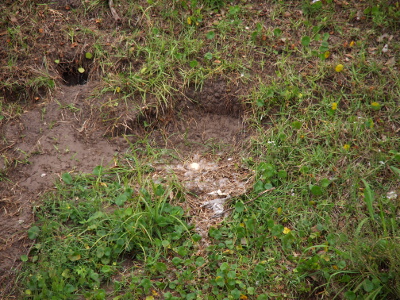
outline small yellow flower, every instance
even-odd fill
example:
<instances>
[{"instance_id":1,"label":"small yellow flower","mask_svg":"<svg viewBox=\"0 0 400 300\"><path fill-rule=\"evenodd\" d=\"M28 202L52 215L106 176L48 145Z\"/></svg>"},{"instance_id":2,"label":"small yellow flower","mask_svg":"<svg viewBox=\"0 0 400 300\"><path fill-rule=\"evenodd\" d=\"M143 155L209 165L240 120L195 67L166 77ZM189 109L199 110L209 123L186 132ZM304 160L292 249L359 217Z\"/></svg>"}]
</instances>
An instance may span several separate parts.
<instances>
[{"instance_id":1,"label":"small yellow flower","mask_svg":"<svg viewBox=\"0 0 400 300\"><path fill-rule=\"evenodd\" d=\"M335 67L335 71L337 72L341 72L344 68L345 67L341 64L339 64Z\"/></svg>"},{"instance_id":2,"label":"small yellow flower","mask_svg":"<svg viewBox=\"0 0 400 300\"><path fill-rule=\"evenodd\" d=\"M331 51L326 51L324 54L325 59L329 58L331 53L329 52Z\"/></svg>"},{"instance_id":3,"label":"small yellow flower","mask_svg":"<svg viewBox=\"0 0 400 300\"><path fill-rule=\"evenodd\" d=\"M377 110L379 110L381 106L380 103L376 102L372 102L371 105L372 109Z\"/></svg>"},{"instance_id":4,"label":"small yellow flower","mask_svg":"<svg viewBox=\"0 0 400 300\"><path fill-rule=\"evenodd\" d=\"M338 105L338 103L337 102L333 102L331 108L333 109L331 110L336 110Z\"/></svg>"},{"instance_id":5,"label":"small yellow flower","mask_svg":"<svg viewBox=\"0 0 400 300\"><path fill-rule=\"evenodd\" d=\"M190 17L188 17L187 20L188 25L191 25L192 23L192 21Z\"/></svg>"},{"instance_id":6,"label":"small yellow flower","mask_svg":"<svg viewBox=\"0 0 400 300\"><path fill-rule=\"evenodd\" d=\"M354 47L355 43L354 41L351 41L349 45L350 47Z\"/></svg>"},{"instance_id":7,"label":"small yellow flower","mask_svg":"<svg viewBox=\"0 0 400 300\"><path fill-rule=\"evenodd\" d=\"M279 217L282 213L282 207L278 207L280 208L277 208L277 213Z\"/></svg>"},{"instance_id":8,"label":"small yellow flower","mask_svg":"<svg viewBox=\"0 0 400 300\"><path fill-rule=\"evenodd\" d=\"M245 227L245 224L244 223L240 223L239 226L241 227Z\"/></svg>"},{"instance_id":9,"label":"small yellow flower","mask_svg":"<svg viewBox=\"0 0 400 300\"><path fill-rule=\"evenodd\" d=\"M350 149L350 145L349 144L345 144L343 147L344 150L348 151Z\"/></svg>"},{"instance_id":10,"label":"small yellow flower","mask_svg":"<svg viewBox=\"0 0 400 300\"><path fill-rule=\"evenodd\" d=\"M283 233L286 234L290 233L291 231L292 230L287 227L284 227Z\"/></svg>"},{"instance_id":11,"label":"small yellow flower","mask_svg":"<svg viewBox=\"0 0 400 300\"><path fill-rule=\"evenodd\" d=\"M116 92L119 93L121 92L121 88L120 87L116 87Z\"/></svg>"},{"instance_id":12,"label":"small yellow flower","mask_svg":"<svg viewBox=\"0 0 400 300\"><path fill-rule=\"evenodd\" d=\"M241 294L240 297L240 299L245 300L246 300L249 298L245 295Z\"/></svg>"}]
</instances>

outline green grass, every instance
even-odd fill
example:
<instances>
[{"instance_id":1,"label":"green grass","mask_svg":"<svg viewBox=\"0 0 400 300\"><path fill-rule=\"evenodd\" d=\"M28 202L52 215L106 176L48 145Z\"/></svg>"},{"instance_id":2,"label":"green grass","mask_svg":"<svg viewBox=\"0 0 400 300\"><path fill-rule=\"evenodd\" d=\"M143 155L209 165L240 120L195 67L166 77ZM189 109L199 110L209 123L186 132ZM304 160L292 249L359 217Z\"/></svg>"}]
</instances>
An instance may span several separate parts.
<instances>
[{"instance_id":1,"label":"green grass","mask_svg":"<svg viewBox=\"0 0 400 300\"><path fill-rule=\"evenodd\" d=\"M27 232L34 246L22 259L25 263L16 288L27 299L282 299L396 299L400 297L399 198L387 196L399 192L400 144L399 129L400 97L398 23L400 9L397 1L349 1L341 5L331 1L268 1L268 9L263 15L253 1L118 1L121 17L131 20L118 30L100 22L107 30L92 30L89 23L81 25L80 18L106 18L109 9L98 1L84 1L82 6L71 11L71 23L60 30L68 43L87 38L89 47L78 51L93 53L92 77L102 83L92 96L100 102L98 109L106 126L117 127L122 121L121 109L128 115L144 106L152 106L161 117L166 109L174 109L178 97L190 87L201 89L205 82L220 77L241 88L240 98L245 106L245 122L252 130L246 150L240 149L242 162L255 172L254 188L232 202L232 215L208 231L209 245L202 249L203 238L192 228L190 214L181 207L187 197L187 192L175 176L155 184L153 164L166 156L164 149L153 148L146 139L142 145L133 145L113 169L96 168L91 174L72 175L65 173L54 191L47 193L35 209L37 221ZM30 95L48 92L60 83L49 75L57 66L49 64L22 79L3 81L0 87L11 94L27 87ZM7 72L19 73L18 65L32 48L21 35L23 28L7 23L10 40ZM11 119L20 113L21 106L1 103L0 120ZM276 188L258 198L259 193L272 187ZM38 25L32 24L31 30L37 34ZM381 52L386 43L390 52ZM39 8L33 5L28 12Z\"/></svg>"}]
</instances>

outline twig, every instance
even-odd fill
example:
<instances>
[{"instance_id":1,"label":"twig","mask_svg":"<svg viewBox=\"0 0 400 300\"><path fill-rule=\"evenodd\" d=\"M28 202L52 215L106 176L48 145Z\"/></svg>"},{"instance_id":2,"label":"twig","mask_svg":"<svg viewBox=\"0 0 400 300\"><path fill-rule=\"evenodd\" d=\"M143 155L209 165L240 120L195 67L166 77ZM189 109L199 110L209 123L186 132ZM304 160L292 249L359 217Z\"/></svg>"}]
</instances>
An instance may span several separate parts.
<instances>
[{"instance_id":1,"label":"twig","mask_svg":"<svg viewBox=\"0 0 400 300\"><path fill-rule=\"evenodd\" d=\"M12 148L16 143L16 141L13 142L13 143L1 149L0 148L0 153L1 153L7 149Z\"/></svg>"},{"instance_id":2,"label":"twig","mask_svg":"<svg viewBox=\"0 0 400 300\"><path fill-rule=\"evenodd\" d=\"M121 22L121 19L117 13L114 7L113 0L109 0L108 4L112 15L116 22Z\"/></svg>"},{"instance_id":3,"label":"twig","mask_svg":"<svg viewBox=\"0 0 400 300\"><path fill-rule=\"evenodd\" d=\"M256 200L266 193L275 189L275 187L273 187L273 188L265 190L257 195L256 197L244 203L244 205L246 205ZM235 209L234 207L227 209L220 213L214 215L212 218L217 218L224 215L226 213Z\"/></svg>"}]
</instances>

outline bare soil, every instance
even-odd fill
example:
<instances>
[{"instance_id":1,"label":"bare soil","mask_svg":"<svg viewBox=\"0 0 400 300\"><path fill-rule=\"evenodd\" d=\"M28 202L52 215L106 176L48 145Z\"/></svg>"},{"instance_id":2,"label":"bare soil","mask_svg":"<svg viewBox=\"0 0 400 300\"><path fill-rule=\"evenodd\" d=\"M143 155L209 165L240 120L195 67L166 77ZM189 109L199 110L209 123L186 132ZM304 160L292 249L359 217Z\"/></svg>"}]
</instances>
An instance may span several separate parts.
<instances>
[{"instance_id":1,"label":"bare soil","mask_svg":"<svg viewBox=\"0 0 400 300\"><path fill-rule=\"evenodd\" d=\"M61 85L54 93L49 95L40 102L32 105L18 118L13 119L1 127L2 142L1 153L9 160L0 162L3 170L7 169L7 177L0 182L1 197L0 202L0 227L2 232L0 243L0 278L3 291L10 291L13 277L21 264L20 255L28 254L32 243L27 236L27 231L35 220L34 207L40 205L41 194L53 188L63 172L77 173L90 172L98 165L111 166L119 156L129 150L129 144L145 136L154 143L154 147L163 147L175 150L182 163L190 160L199 162L201 166L197 176L204 177L204 172L215 172L208 180L214 181L217 173L226 178L227 184L218 186L212 185L208 188L197 191L198 196L203 195L200 202L193 204L199 214L205 214L201 206L208 193L234 183L230 178L235 174L229 171L230 167L234 168L237 161L230 161L242 144L247 134L242 118L243 109L240 104L239 98L240 88L233 86L228 87L223 79L206 83L202 91L189 88L183 96L177 99L175 107L167 113L160 113L151 119L153 125L146 129L140 121L139 113L135 113L132 107L124 108L131 113L129 130L119 131L113 137L108 126L101 123L100 110L95 108L94 102L102 103L101 99L89 98L96 86L96 82L89 82L83 85ZM217 166L212 170L206 170L212 155L223 161L223 173ZM182 174L181 178L189 184L194 177L193 173L187 179L178 167L177 172ZM196 189L207 181L197 181ZM243 180L247 180L248 175L245 170ZM210 225L203 225L203 231Z\"/></svg>"}]
</instances>

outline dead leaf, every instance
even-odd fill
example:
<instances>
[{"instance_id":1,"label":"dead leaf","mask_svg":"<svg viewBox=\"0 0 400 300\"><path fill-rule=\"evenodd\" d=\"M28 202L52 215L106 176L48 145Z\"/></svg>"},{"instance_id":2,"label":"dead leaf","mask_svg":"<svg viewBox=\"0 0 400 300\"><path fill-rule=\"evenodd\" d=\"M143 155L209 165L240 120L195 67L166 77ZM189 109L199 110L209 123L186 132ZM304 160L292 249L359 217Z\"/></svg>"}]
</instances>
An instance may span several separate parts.
<instances>
[{"instance_id":1,"label":"dead leaf","mask_svg":"<svg viewBox=\"0 0 400 300\"><path fill-rule=\"evenodd\" d=\"M388 44L384 44L386 45L382 48L382 52L384 53L388 52L389 48L388 49Z\"/></svg>"},{"instance_id":2,"label":"dead leaf","mask_svg":"<svg viewBox=\"0 0 400 300\"><path fill-rule=\"evenodd\" d=\"M385 65L390 66L394 66L396 64L395 57L393 57L389 59L385 64Z\"/></svg>"},{"instance_id":3,"label":"dead leaf","mask_svg":"<svg viewBox=\"0 0 400 300\"><path fill-rule=\"evenodd\" d=\"M379 42L383 42L384 38L386 38L390 36L386 33L382 35L377 38L378 43Z\"/></svg>"}]
</instances>

